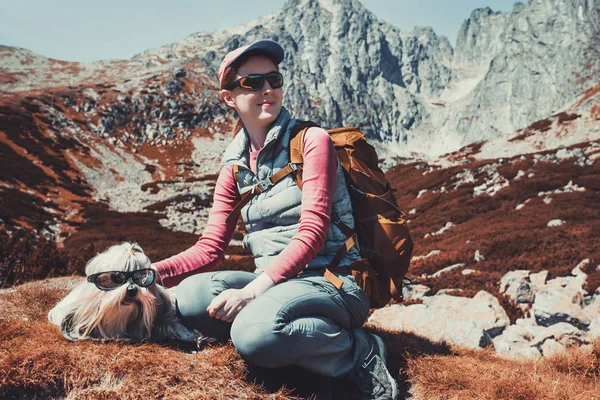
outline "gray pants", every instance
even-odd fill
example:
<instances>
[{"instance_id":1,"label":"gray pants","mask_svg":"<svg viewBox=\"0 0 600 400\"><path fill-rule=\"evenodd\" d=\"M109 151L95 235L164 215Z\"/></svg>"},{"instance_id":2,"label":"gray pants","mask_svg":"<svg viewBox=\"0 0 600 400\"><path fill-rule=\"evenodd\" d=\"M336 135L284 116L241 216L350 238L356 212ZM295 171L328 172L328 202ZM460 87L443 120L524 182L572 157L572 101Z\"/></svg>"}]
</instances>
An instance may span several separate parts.
<instances>
[{"instance_id":1,"label":"gray pants","mask_svg":"<svg viewBox=\"0 0 600 400\"><path fill-rule=\"evenodd\" d=\"M370 349L366 339L366 332L361 328L367 317L370 305L369 299L351 277L340 276L344 283L341 289L337 289L321 275L308 273L281 283L270 289L246 305L231 324L209 316L206 309L213 299L222 291L231 288L240 289L259 275L242 271L219 271L199 274L187 278L178 285L176 293L178 313L186 325L197 329L205 335L220 339L230 338L240 355L251 364L271 368L292 365L297 365L319 374L330 377L340 377L356 371L366 357Z\"/></svg>"}]
</instances>

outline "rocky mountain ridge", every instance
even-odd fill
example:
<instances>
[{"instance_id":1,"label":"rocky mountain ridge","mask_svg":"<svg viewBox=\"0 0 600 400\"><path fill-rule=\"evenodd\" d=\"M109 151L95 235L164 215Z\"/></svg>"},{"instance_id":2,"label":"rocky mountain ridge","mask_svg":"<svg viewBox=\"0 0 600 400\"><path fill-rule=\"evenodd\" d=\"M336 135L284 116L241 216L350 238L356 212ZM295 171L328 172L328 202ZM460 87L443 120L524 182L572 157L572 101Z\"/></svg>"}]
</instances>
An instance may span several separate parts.
<instances>
[{"instance_id":1,"label":"rocky mountain ridge","mask_svg":"<svg viewBox=\"0 0 600 400\"><path fill-rule=\"evenodd\" d=\"M266 37L279 41L286 50L286 58L282 66L286 76L286 97L288 106L302 117L314 119L324 126L358 125L372 138L382 141L398 155L420 154L433 156L452 151L476 141L502 137L559 111L600 81L599 49L595 44L600 36L600 8L591 0L530 0L528 4L516 3L512 13L494 13L489 8L474 10L461 27L454 50L445 37L439 36L430 28L416 28L411 32L405 32L380 20L355 0L292 0L275 13L230 29L194 34L179 42L143 52L131 60L105 63L50 65L50 82L44 83L39 72L22 64L8 63L3 56L3 73L22 83L25 78L14 76L26 72L29 87L56 85L55 70L66 70L62 80L72 86L88 80L128 81L131 88L149 84L131 77L152 76L168 66L174 71L186 63L193 64L193 72L203 75L208 92L216 89L215 72L223 55L235 47ZM214 115L228 115L217 96L211 96L205 102ZM0 90L15 91L26 87L8 81ZM36 69L48 70L49 62L36 62Z\"/></svg>"}]
</instances>

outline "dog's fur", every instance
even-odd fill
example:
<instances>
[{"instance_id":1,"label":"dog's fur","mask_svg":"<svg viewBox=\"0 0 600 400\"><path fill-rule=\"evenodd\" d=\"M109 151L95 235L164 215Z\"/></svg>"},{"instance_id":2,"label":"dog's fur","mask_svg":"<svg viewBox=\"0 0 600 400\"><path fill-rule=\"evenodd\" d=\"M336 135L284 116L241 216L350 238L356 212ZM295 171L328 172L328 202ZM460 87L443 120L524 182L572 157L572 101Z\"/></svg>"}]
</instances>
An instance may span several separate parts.
<instances>
[{"instance_id":1,"label":"dog's fur","mask_svg":"<svg viewBox=\"0 0 600 400\"><path fill-rule=\"evenodd\" d=\"M195 342L198 346L210 340L197 331L186 327L176 315L174 300L166 289L155 282L144 288L129 282L116 289L109 291L103 291L97 288L95 284L84 281L55 306L48 314L49 321L58 326L65 337L71 340L93 339L135 341L151 340L156 341L178 340L186 342ZM105 271L131 271L139 269L150 268L151 262L138 244L126 243L115 245L91 259L86 266L86 276Z\"/></svg>"}]
</instances>

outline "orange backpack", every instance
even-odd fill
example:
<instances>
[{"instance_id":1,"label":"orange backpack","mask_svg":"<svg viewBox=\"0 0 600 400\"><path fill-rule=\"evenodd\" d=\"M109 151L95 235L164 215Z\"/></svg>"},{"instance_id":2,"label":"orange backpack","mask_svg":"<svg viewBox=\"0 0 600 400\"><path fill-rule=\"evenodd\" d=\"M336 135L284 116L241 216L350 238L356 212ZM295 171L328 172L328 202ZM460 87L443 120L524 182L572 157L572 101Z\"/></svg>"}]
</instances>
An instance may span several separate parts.
<instances>
[{"instance_id":1,"label":"orange backpack","mask_svg":"<svg viewBox=\"0 0 600 400\"><path fill-rule=\"evenodd\" d=\"M349 273L345 268L338 268L339 263L347 251L358 242L358 247L362 258L353 264L349 268L357 283L370 298L372 307L379 308L387 304L391 298L402 302L402 281L408 271L413 245L406 222L406 216L399 208L389 182L378 165L378 158L374 148L368 144L363 133L355 127L343 127L329 130L328 131L335 147L337 156L343 169L352 204L355 227L354 231L338 219L332 221L347 237L346 246L342 247L325 272L325 276L335 285L341 287L339 278L330 272ZM290 145L290 164L297 166L296 181L301 189L302 153L304 135L309 128L317 125L311 122L303 122L293 128Z\"/></svg>"},{"instance_id":2,"label":"orange backpack","mask_svg":"<svg viewBox=\"0 0 600 400\"><path fill-rule=\"evenodd\" d=\"M342 127L328 131L335 147L337 156L343 169L352 204L355 229L351 229L338 218L332 217L331 221L347 236L346 245L342 246L324 272L324 276L339 289L343 283L334 273L352 274L358 284L365 292L371 300L371 307L378 308L385 306L392 298L402 302L402 282L408 270L413 246L406 222L406 216L398 207L392 189L383 172L378 166L378 157L373 147L367 143L363 133L355 127ZM312 122L301 122L292 129L290 143L290 163L268 179L274 185L288 175L292 174L299 188L302 189L303 139L308 128L318 125ZM254 197L266 189L258 183L252 190L243 194L241 199L227 219L238 218L242 208ZM357 244L362 257L347 269L338 267L339 263L350 248ZM234 164L234 175L238 173Z\"/></svg>"}]
</instances>

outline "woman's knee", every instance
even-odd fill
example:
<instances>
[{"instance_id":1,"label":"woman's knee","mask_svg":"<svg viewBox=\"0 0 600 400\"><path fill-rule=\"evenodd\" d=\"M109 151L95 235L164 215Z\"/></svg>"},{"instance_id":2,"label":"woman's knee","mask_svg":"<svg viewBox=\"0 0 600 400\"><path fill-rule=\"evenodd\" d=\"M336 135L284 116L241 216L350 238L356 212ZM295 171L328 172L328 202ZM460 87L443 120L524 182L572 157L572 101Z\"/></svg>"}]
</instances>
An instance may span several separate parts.
<instances>
[{"instance_id":1,"label":"woman's knee","mask_svg":"<svg viewBox=\"0 0 600 400\"><path fill-rule=\"evenodd\" d=\"M274 320L270 322L259 322L253 321L250 315L245 314L243 309L233 322L230 334L232 342L241 357L252 364L263 367L269 367L271 368L286 365L283 356L287 347L282 340L284 335L278 325Z\"/></svg>"},{"instance_id":2,"label":"woman's knee","mask_svg":"<svg viewBox=\"0 0 600 400\"><path fill-rule=\"evenodd\" d=\"M199 274L184 279L177 287L176 291L177 309L181 316L186 317L196 316L199 313L204 313L206 309L214 297L212 294L212 281L209 276L202 276L208 274Z\"/></svg>"}]
</instances>

